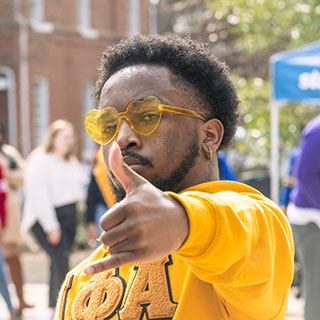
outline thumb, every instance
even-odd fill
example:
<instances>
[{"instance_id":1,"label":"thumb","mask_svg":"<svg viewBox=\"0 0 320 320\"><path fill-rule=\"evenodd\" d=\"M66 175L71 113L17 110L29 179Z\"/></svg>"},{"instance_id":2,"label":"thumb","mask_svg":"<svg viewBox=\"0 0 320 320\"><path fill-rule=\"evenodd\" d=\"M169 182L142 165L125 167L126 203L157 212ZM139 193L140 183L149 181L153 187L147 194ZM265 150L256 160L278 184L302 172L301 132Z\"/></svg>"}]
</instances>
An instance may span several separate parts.
<instances>
[{"instance_id":1,"label":"thumb","mask_svg":"<svg viewBox=\"0 0 320 320\"><path fill-rule=\"evenodd\" d=\"M129 167L126 163L124 163L119 145L114 141L110 149L109 156L109 167L112 172L123 187L127 195L128 195L138 186L147 181L144 178L135 172L131 169Z\"/></svg>"}]
</instances>

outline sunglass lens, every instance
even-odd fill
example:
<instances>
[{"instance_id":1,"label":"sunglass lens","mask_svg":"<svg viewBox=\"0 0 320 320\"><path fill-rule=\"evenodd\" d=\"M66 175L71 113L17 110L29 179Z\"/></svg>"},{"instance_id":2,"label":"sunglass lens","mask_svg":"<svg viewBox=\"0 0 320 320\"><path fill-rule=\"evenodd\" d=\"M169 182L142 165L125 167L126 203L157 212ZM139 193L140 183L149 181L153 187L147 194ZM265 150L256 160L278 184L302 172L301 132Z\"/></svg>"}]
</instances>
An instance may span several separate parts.
<instances>
[{"instance_id":1,"label":"sunglass lens","mask_svg":"<svg viewBox=\"0 0 320 320\"><path fill-rule=\"evenodd\" d=\"M128 116L136 132L140 134L147 135L153 132L159 123L161 116L161 111L157 107L159 104L159 100L152 98L148 98L143 101L138 101L133 103L128 111Z\"/></svg>"},{"instance_id":2,"label":"sunglass lens","mask_svg":"<svg viewBox=\"0 0 320 320\"><path fill-rule=\"evenodd\" d=\"M112 108L108 108L101 111L97 110L93 110L88 113L85 119L85 127L88 134L93 140L100 144L105 144L111 141L113 138L115 136L118 122L118 116L116 111Z\"/></svg>"}]
</instances>

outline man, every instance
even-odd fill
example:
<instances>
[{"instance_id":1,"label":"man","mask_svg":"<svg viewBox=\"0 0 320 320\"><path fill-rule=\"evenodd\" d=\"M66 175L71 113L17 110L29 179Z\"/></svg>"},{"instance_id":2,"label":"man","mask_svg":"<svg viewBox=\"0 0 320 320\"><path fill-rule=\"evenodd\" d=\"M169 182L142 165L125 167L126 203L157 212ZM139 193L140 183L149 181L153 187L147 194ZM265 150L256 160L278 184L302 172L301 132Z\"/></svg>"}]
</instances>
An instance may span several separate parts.
<instances>
[{"instance_id":1,"label":"man","mask_svg":"<svg viewBox=\"0 0 320 320\"><path fill-rule=\"evenodd\" d=\"M85 120L85 127L92 138L103 145L104 157L110 181L119 202L101 218L101 226L104 231L101 236L102 245L86 260L68 274L59 296L56 319L90 320L97 319L172 319L176 320L201 319L285 319L289 289L293 273L293 246L290 228L281 210L256 190L245 185L228 181L218 181L217 151L230 143L236 129L238 101L234 87L228 77L226 67L203 45L174 36L135 36L108 48L102 58L95 94L99 110L90 111Z\"/></svg>"},{"instance_id":2,"label":"man","mask_svg":"<svg viewBox=\"0 0 320 320\"><path fill-rule=\"evenodd\" d=\"M302 132L301 140L297 149L293 170L296 181L290 196L290 200L287 212L288 218L292 225L295 238L296 239L299 256L302 262L303 283L303 288L302 292L305 297L305 320L315 320L319 319L320 307L319 303L320 295L319 289L320 285L319 269L320 265L320 173L320 114L309 122L305 127Z\"/></svg>"}]
</instances>

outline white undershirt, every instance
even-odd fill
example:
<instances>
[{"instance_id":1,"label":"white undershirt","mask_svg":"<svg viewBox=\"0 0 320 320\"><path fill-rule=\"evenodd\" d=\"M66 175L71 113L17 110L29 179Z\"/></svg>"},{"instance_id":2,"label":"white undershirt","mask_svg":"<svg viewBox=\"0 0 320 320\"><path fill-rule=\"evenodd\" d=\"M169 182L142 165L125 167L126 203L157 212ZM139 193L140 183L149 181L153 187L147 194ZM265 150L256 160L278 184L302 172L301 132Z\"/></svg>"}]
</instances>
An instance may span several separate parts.
<instances>
[{"instance_id":1,"label":"white undershirt","mask_svg":"<svg viewBox=\"0 0 320 320\"><path fill-rule=\"evenodd\" d=\"M286 213L287 213L287 217L290 223L296 225L305 225L309 223L315 223L320 229L320 210L315 208L303 208L295 206L293 203L289 203Z\"/></svg>"},{"instance_id":2,"label":"white undershirt","mask_svg":"<svg viewBox=\"0 0 320 320\"><path fill-rule=\"evenodd\" d=\"M25 200L22 221L22 231L27 231L37 220L46 232L51 231L60 227L59 223L56 216L55 207L59 207L65 205L73 203L85 198L85 188L88 178L85 170L81 165L78 160L74 158L68 161L57 155L52 153L37 153L31 157L27 164L26 172L24 182L24 190Z\"/></svg>"}]
</instances>

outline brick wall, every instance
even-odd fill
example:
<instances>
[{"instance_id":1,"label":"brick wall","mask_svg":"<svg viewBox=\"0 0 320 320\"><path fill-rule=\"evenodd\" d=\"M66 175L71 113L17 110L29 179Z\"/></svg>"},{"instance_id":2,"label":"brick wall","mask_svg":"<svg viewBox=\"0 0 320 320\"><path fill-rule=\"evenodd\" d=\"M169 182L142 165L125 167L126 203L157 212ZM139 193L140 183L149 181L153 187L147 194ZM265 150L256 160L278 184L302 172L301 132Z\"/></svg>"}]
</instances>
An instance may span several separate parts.
<instances>
[{"instance_id":1,"label":"brick wall","mask_svg":"<svg viewBox=\"0 0 320 320\"><path fill-rule=\"evenodd\" d=\"M34 132L32 120L32 110L34 102L32 98L32 84L37 77L44 77L49 83L49 122L62 118L69 120L74 124L79 138L78 155L80 156L83 142L81 137L83 118L81 110L84 84L88 82L94 83L96 79L96 66L104 49L113 42L127 36L128 30L127 0L91 0L91 29L99 33L93 38L85 37L79 33L78 24L77 0L44 0L45 6L45 22L53 25L54 31L47 33L40 32L28 25L28 48L30 119L29 124L31 140ZM15 72L16 78L18 121L18 148L22 153L21 124L21 109L19 105L19 30L17 22L13 20L13 0L0 0L0 65L10 66ZM149 27L149 0L140 0L141 16L141 33L148 33ZM21 0L23 14L29 19L30 0ZM7 112L5 99L0 99L0 108L5 118ZM7 19L3 19L4 12ZM32 140L29 145L34 145Z\"/></svg>"}]
</instances>

